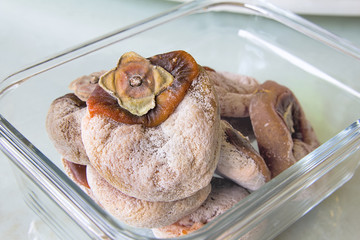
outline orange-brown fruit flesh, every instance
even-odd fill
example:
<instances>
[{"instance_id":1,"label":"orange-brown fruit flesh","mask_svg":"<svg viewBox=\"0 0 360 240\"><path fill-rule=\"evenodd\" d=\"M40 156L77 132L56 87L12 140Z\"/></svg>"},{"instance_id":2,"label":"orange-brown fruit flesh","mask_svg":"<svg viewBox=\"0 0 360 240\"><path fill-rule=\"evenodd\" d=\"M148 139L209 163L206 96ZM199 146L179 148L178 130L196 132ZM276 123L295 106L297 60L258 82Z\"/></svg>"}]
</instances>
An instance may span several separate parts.
<instances>
[{"instance_id":1,"label":"orange-brown fruit flesh","mask_svg":"<svg viewBox=\"0 0 360 240\"><path fill-rule=\"evenodd\" d=\"M90 188L87 181L86 170L86 165L77 164L72 162L65 159L64 159L63 163L67 165L68 169L70 170L75 182L87 188Z\"/></svg>"}]
</instances>

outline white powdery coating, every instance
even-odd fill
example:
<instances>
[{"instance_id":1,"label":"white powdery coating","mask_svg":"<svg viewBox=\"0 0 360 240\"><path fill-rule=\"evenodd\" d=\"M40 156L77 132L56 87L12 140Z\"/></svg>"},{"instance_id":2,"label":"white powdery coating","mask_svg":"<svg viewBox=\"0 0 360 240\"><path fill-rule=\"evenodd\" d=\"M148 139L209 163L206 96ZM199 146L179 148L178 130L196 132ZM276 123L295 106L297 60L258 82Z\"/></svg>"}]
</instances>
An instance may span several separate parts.
<instances>
[{"instance_id":1,"label":"white powdery coating","mask_svg":"<svg viewBox=\"0 0 360 240\"><path fill-rule=\"evenodd\" d=\"M99 115L91 118L87 115L82 120L82 138L92 166L112 185L127 195L149 201L172 201L188 197L208 185L215 170L218 161L219 143L219 117L217 101L213 88L209 79L202 70L200 77L194 81L187 94L175 111L168 119L157 127L147 128L140 125L127 125Z\"/></svg>"},{"instance_id":2,"label":"white powdery coating","mask_svg":"<svg viewBox=\"0 0 360 240\"><path fill-rule=\"evenodd\" d=\"M219 72L207 71L209 76L215 84L215 90L219 98L220 110L221 116L228 117L245 117L249 116L249 109L250 101L259 85L256 79L248 76L236 74L225 72Z\"/></svg>"},{"instance_id":3,"label":"white powdery coating","mask_svg":"<svg viewBox=\"0 0 360 240\"><path fill-rule=\"evenodd\" d=\"M153 228L154 227L162 227L173 223L194 211L205 201L211 190L211 185L209 184L204 188L200 190L193 195L187 198L170 202L151 202L134 198L127 195L112 186L96 172L96 170L89 165L87 168L87 178L95 199L98 201L101 206L114 216L127 224L137 227Z\"/></svg>"},{"instance_id":4,"label":"white powdery coating","mask_svg":"<svg viewBox=\"0 0 360 240\"><path fill-rule=\"evenodd\" d=\"M65 158L70 161L79 164L85 165L89 163L89 161L82 141L81 134L81 123L82 119L86 112L86 109L78 106L76 104L71 98L64 96L53 101L48 112L46 120L46 128L50 138L58 152Z\"/></svg>"},{"instance_id":5,"label":"white powdery coating","mask_svg":"<svg viewBox=\"0 0 360 240\"><path fill-rule=\"evenodd\" d=\"M243 188L235 184L228 180L218 178L214 178L211 183L211 192L204 203L194 212L184 217L174 224L161 228L156 228L152 230L154 234L157 238L165 238L178 237L192 232L200 228L206 224L222 214L244 198L250 194Z\"/></svg>"},{"instance_id":6,"label":"white powdery coating","mask_svg":"<svg viewBox=\"0 0 360 240\"><path fill-rule=\"evenodd\" d=\"M245 188L253 191L257 189L266 183L266 178L260 168L258 163L253 159L248 156L239 150L232 144L226 141L226 135L224 130L229 124L225 125L225 121L221 121L221 125L223 130L221 147L220 156L219 162L216 170L218 174L230 179Z\"/></svg>"}]
</instances>

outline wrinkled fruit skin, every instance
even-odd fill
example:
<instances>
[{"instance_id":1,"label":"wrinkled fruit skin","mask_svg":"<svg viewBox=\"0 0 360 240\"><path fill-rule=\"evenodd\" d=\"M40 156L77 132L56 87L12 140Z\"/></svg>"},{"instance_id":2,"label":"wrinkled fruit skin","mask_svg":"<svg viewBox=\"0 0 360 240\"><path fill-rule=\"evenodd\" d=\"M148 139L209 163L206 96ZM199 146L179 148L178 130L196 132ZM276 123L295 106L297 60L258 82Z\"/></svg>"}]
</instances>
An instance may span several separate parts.
<instances>
[{"instance_id":1,"label":"wrinkled fruit skin","mask_svg":"<svg viewBox=\"0 0 360 240\"><path fill-rule=\"evenodd\" d=\"M251 101L250 106L250 116L253 128L259 148L260 153L265 160L272 173L272 177L276 176L320 145L313 129L307 120L305 115L298 101L292 92L287 88L273 81L267 81L259 87L257 92Z\"/></svg>"},{"instance_id":2,"label":"wrinkled fruit skin","mask_svg":"<svg viewBox=\"0 0 360 240\"><path fill-rule=\"evenodd\" d=\"M81 139L81 134L80 130L81 120L86 111L86 104L75 95L70 93L54 100L50 106L46 119L46 127L48 135L59 153L66 158L78 164L88 164L89 162L88 158Z\"/></svg>"}]
</instances>

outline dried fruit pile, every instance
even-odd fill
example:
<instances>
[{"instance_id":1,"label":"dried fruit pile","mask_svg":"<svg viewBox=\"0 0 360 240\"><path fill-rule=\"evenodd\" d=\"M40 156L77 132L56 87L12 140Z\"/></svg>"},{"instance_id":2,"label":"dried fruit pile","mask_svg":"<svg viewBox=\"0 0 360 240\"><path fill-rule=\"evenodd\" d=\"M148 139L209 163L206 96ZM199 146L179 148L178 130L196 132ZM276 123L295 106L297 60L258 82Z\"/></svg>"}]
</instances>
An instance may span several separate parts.
<instances>
[{"instance_id":1,"label":"dried fruit pile","mask_svg":"<svg viewBox=\"0 0 360 240\"><path fill-rule=\"evenodd\" d=\"M208 67L201 67L190 54L184 51L175 51L144 58L133 52L125 53L114 69L80 77L71 83L70 88L73 92L54 100L50 107L46 120L47 132L61 155L66 173L105 209L125 223L139 227L152 228L155 235L159 237L179 236L194 231L224 212L251 192L257 189L317 147L319 143L296 98L289 89L272 81L260 84L253 78L235 74L218 72ZM259 152L252 145L256 141Z\"/></svg>"}]
</instances>

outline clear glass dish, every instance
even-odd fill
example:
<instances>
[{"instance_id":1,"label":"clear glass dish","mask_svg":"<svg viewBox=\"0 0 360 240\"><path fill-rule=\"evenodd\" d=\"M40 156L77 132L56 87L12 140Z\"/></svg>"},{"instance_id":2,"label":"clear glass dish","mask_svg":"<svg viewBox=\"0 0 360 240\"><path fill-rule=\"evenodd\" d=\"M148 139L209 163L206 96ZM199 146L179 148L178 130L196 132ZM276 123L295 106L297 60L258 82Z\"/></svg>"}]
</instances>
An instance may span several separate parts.
<instances>
[{"instance_id":1,"label":"clear glass dish","mask_svg":"<svg viewBox=\"0 0 360 240\"><path fill-rule=\"evenodd\" d=\"M135 51L144 56L151 56L160 53L180 49L185 50L192 54L199 64L221 70L253 76L261 82L271 79L289 87L299 99L321 142L321 146L238 204L233 208L198 231L181 239L237 239L250 234L252 239L271 239L280 233L351 178L359 164L360 132L359 112L360 100L360 83L358 79L360 72L360 51L346 42L295 15L262 1L193 1L179 6L161 14L77 46L11 75L0 82L0 148L15 166L21 189L29 206L43 218L62 239L149 239L153 238L150 230L131 228L116 220L103 210L63 173L59 155L48 138L45 128L45 119L50 103L56 98L68 92L68 84L76 78L99 70L111 69L123 52Z\"/></svg>"}]
</instances>

